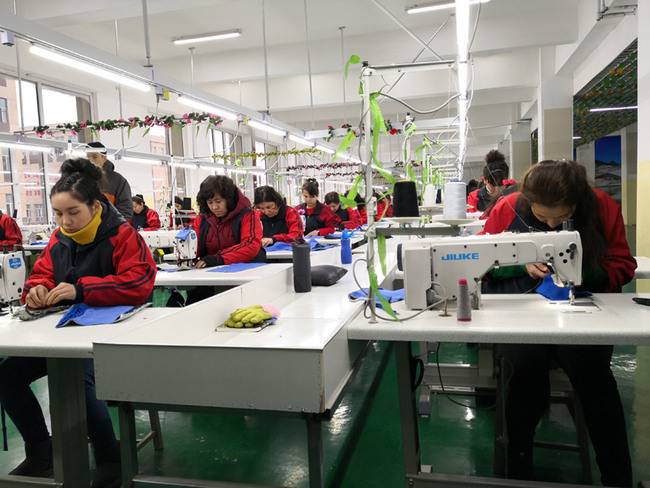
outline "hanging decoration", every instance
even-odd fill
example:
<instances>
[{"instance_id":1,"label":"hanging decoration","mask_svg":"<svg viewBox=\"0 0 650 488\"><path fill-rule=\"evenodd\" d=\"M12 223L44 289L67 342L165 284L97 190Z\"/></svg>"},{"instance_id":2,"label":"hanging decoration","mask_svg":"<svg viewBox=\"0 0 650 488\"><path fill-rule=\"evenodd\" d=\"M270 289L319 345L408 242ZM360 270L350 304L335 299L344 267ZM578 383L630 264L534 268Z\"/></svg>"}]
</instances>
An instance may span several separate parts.
<instances>
[{"instance_id":1,"label":"hanging decoration","mask_svg":"<svg viewBox=\"0 0 650 488\"><path fill-rule=\"evenodd\" d=\"M220 159L226 161L233 159L237 159L237 160L246 158L263 159L271 157L281 157L290 155L327 154L315 148L306 148L304 149L292 149L284 151L275 151L263 153L251 152L236 154L213 154L211 159L215 160Z\"/></svg>"},{"instance_id":2,"label":"hanging decoration","mask_svg":"<svg viewBox=\"0 0 650 488\"><path fill-rule=\"evenodd\" d=\"M41 137L46 136L52 137L52 131L61 131L65 134L68 130L73 136L84 130L90 130L92 135L97 135L99 131L109 131L126 128L130 137L131 129L138 128L147 128L143 136L145 136L153 126L162 126L162 127L180 130L187 125L196 124L197 132L200 128L198 124L207 123L206 131L222 124L223 119L217 115L204 112L190 112L182 115L182 117L177 117L173 115L148 115L143 118L138 117L134 117L115 119L110 119L93 122L89 120L70 123L58 124L52 128L47 125L41 125L33 127L35 134Z\"/></svg>"},{"instance_id":3,"label":"hanging decoration","mask_svg":"<svg viewBox=\"0 0 650 488\"><path fill-rule=\"evenodd\" d=\"M390 135L401 134L403 130L393 127L390 121L385 119L384 124L386 128L386 132ZM328 125L328 136L323 138L325 141L329 142L335 137L337 137L336 130L332 125ZM342 129L347 129L347 133L353 132L356 138L360 135L354 130L353 130L351 125L346 123L341 126ZM362 126L361 130L365 133L365 126Z\"/></svg>"}]
</instances>

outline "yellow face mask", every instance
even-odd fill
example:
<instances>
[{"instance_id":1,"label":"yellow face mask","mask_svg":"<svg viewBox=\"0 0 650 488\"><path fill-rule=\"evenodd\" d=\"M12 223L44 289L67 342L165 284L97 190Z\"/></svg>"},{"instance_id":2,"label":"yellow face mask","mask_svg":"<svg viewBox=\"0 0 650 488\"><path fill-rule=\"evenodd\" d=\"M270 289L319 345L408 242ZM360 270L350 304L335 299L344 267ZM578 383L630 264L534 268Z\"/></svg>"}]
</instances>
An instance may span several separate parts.
<instances>
[{"instance_id":1,"label":"yellow face mask","mask_svg":"<svg viewBox=\"0 0 650 488\"><path fill-rule=\"evenodd\" d=\"M89 244L94 241L99 226L101 222L102 207L100 206L99 210L95 214L91 221L82 229L76 232L72 233L67 233L61 227L61 232L65 235L69 237L77 243L83 245Z\"/></svg>"}]
</instances>

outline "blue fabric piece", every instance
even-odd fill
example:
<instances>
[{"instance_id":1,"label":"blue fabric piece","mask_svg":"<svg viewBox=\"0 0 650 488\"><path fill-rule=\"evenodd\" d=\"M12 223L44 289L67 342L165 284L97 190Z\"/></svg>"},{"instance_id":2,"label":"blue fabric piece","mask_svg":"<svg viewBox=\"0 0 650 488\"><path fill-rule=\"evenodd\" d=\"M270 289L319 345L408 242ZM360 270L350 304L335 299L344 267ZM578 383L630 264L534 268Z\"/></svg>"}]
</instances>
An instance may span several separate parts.
<instances>
[{"instance_id":1,"label":"blue fabric piece","mask_svg":"<svg viewBox=\"0 0 650 488\"><path fill-rule=\"evenodd\" d=\"M76 303L68 310L57 324L56 328L62 327L68 325L84 325L109 324L121 320L123 314L133 310L134 306L129 305L125 306L97 307L90 306L84 303Z\"/></svg>"},{"instance_id":2,"label":"blue fabric piece","mask_svg":"<svg viewBox=\"0 0 650 488\"><path fill-rule=\"evenodd\" d=\"M265 248L264 248L266 252L283 251L292 250L291 245L290 243L278 242L276 242L276 243L272 245Z\"/></svg>"},{"instance_id":3,"label":"blue fabric piece","mask_svg":"<svg viewBox=\"0 0 650 488\"><path fill-rule=\"evenodd\" d=\"M311 250L314 251L322 250L331 248L339 245L337 244L327 244L319 242L318 239L314 238L310 238L309 242Z\"/></svg>"},{"instance_id":4,"label":"blue fabric piece","mask_svg":"<svg viewBox=\"0 0 650 488\"><path fill-rule=\"evenodd\" d=\"M230 265L224 266L220 266L212 268L207 271L211 272L237 272L266 265L268 263L235 263Z\"/></svg>"},{"instance_id":5,"label":"blue fabric piece","mask_svg":"<svg viewBox=\"0 0 650 488\"><path fill-rule=\"evenodd\" d=\"M390 303L398 302L405 299L405 290L404 288L396 290L388 290L381 288L377 289L385 299ZM363 289L354 291L349 294L349 298L352 300L360 299L363 300L367 298L368 288L363 288ZM375 296L376 304L381 305L378 296Z\"/></svg>"},{"instance_id":6,"label":"blue fabric piece","mask_svg":"<svg viewBox=\"0 0 650 488\"><path fill-rule=\"evenodd\" d=\"M549 299L555 301L569 300L569 287L560 287L555 284L551 275L546 275L541 284L537 287L536 292ZM575 298L586 297L593 295L589 292L583 291L575 291Z\"/></svg>"},{"instance_id":7,"label":"blue fabric piece","mask_svg":"<svg viewBox=\"0 0 650 488\"><path fill-rule=\"evenodd\" d=\"M354 236L354 232L353 230L343 229L341 236L344 239L348 239L353 237Z\"/></svg>"},{"instance_id":8,"label":"blue fabric piece","mask_svg":"<svg viewBox=\"0 0 650 488\"><path fill-rule=\"evenodd\" d=\"M186 240L192 231L193 230L189 227L186 227L182 229L175 235L175 239Z\"/></svg>"}]
</instances>

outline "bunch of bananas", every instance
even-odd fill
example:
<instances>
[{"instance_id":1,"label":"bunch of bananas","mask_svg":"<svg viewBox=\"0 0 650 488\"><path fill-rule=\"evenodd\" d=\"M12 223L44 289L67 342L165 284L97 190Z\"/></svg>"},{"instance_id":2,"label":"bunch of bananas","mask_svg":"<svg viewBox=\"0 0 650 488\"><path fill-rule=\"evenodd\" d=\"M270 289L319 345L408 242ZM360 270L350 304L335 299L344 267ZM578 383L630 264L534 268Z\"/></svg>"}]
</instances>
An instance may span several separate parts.
<instances>
[{"instance_id":1,"label":"bunch of bananas","mask_svg":"<svg viewBox=\"0 0 650 488\"><path fill-rule=\"evenodd\" d=\"M230 314L230 318L223 323L228 327L235 328L251 328L256 326L267 320L272 318L272 314L264 309L261 305L254 305L252 306L238 309L234 312Z\"/></svg>"}]
</instances>

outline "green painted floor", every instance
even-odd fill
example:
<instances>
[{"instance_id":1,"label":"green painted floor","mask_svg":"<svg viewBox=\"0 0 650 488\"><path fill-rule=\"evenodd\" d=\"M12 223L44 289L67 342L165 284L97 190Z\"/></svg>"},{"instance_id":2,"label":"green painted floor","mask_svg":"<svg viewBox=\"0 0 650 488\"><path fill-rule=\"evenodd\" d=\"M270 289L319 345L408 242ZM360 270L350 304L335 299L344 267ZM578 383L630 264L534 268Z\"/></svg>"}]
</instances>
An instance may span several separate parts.
<instances>
[{"instance_id":1,"label":"green painted floor","mask_svg":"<svg viewBox=\"0 0 650 488\"><path fill-rule=\"evenodd\" d=\"M223 416L164 412L161 417L165 449L156 453L150 445L139 452L141 471L147 474L233 481L294 487L308 487L308 476L306 465L306 430L303 422L295 419L266 416ZM331 487L404 487L395 367L392 351L387 343L377 343L370 347L359 373L345 393L332 420L323 426L326 484ZM454 404L442 394L432 397L432 416L419 421L423 463L432 465L437 472L492 476L493 410L471 408L489 406L494 399L454 395L453 400L465 403L466 407ZM635 480L650 480L650 347L616 347L613 365L626 412ZM581 475L577 454L540 449L536 453L537 480L580 483ZM572 441L573 427L566 408L554 407L538 428L538 437ZM7 472L23 458L22 443L13 426L8 422L9 452L0 452L0 471ZM471 362L475 355L473 347L457 344L443 344L440 354L442 362ZM48 400L46 384L42 379L34 387L44 403ZM144 433L148 425L147 413L138 414L138 429ZM595 480L599 479L592 455L592 470Z\"/></svg>"}]
</instances>

